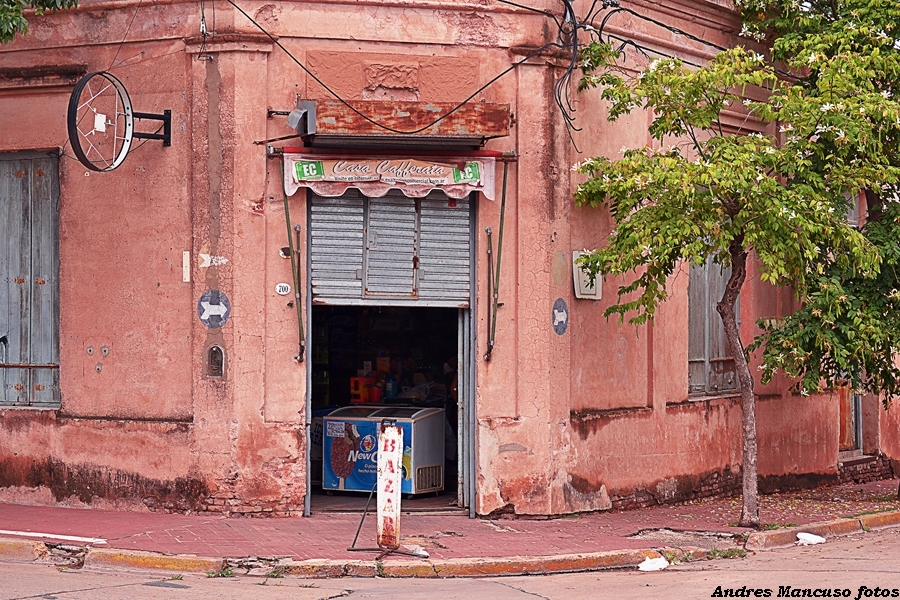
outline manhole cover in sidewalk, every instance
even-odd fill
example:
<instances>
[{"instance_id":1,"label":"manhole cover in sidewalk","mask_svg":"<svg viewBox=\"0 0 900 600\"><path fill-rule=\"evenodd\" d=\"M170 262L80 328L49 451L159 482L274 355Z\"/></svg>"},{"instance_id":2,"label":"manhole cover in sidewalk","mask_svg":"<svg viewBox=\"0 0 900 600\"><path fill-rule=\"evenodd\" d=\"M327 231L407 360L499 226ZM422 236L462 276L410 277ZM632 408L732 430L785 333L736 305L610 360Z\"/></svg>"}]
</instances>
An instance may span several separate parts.
<instances>
[{"instance_id":1,"label":"manhole cover in sidewalk","mask_svg":"<svg viewBox=\"0 0 900 600\"><path fill-rule=\"evenodd\" d=\"M657 542L669 546L677 547L684 546L693 546L708 550L721 550L743 546L743 540L741 536L725 532L693 531L680 531L664 528L642 530L628 537L632 539L639 539Z\"/></svg>"}]
</instances>

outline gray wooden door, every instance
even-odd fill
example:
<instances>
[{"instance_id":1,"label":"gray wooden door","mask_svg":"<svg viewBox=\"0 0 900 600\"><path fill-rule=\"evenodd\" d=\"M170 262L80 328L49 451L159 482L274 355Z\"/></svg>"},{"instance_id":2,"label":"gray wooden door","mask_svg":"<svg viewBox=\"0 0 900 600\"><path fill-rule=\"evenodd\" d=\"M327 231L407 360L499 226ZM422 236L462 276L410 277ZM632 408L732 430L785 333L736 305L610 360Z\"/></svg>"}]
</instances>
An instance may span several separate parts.
<instances>
[{"instance_id":1,"label":"gray wooden door","mask_svg":"<svg viewBox=\"0 0 900 600\"><path fill-rule=\"evenodd\" d=\"M737 391L737 383L733 355L726 343L724 329L720 316L715 307L722 297L731 271L730 267L723 269L710 259L703 265L690 267L689 289L689 394L713 394ZM739 301L737 308L739 321Z\"/></svg>"},{"instance_id":2,"label":"gray wooden door","mask_svg":"<svg viewBox=\"0 0 900 600\"><path fill-rule=\"evenodd\" d=\"M58 159L40 154L0 154L0 404L47 407L59 406L59 253L58 248L59 214Z\"/></svg>"},{"instance_id":3,"label":"gray wooden door","mask_svg":"<svg viewBox=\"0 0 900 600\"><path fill-rule=\"evenodd\" d=\"M338 198L326 198L312 195L309 214L310 282L313 302L320 304L385 304L467 308L470 303L471 279L471 212L469 199L455 200L438 191L422 199L409 198L394 190L381 198L368 198L353 189Z\"/></svg>"}]
</instances>

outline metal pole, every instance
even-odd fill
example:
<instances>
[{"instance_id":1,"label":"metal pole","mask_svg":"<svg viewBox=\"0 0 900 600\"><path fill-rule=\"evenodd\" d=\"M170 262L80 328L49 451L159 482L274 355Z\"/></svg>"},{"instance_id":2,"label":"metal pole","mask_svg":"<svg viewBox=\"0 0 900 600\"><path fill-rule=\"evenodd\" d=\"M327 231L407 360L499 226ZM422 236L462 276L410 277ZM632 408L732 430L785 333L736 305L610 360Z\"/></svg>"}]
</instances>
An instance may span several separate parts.
<instances>
[{"instance_id":1,"label":"metal pole","mask_svg":"<svg viewBox=\"0 0 900 600\"><path fill-rule=\"evenodd\" d=\"M288 195L281 184L283 197L290 257L293 278L295 297L294 303L297 310L299 335L298 354L294 359L298 362L303 362L305 349L305 333L303 325L299 274L291 224ZM280 165L282 178L282 182L284 181L284 161L280 160ZM299 239L300 226L296 225L294 228Z\"/></svg>"},{"instance_id":2,"label":"metal pole","mask_svg":"<svg viewBox=\"0 0 900 600\"><path fill-rule=\"evenodd\" d=\"M484 357L484 361L490 361L496 338L497 314L500 305L499 298L500 270L501 264L503 235L505 216L506 197L508 174L508 162L504 162L504 167L499 228L498 237L496 270L493 263L492 254L491 228L487 226L486 231L488 235L488 253L489 257L488 272L489 283L488 288L489 297L492 301L492 307L489 311L488 322L489 335L488 350Z\"/></svg>"},{"instance_id":3,"label":"metal pole","mask_svg":"<svg viewBox=\"0 0 900 600\"><path fill-rule=\"evenodd\" d=\"M489 302L493 303L495 296L493 289L493 261L492 238L492 230L489 226L485 228L488 240L487 255L488 253L488 263L487 267L488 273L488 292ZM492 322L493 307L489 306L487 311L488 329L488 346L486 354L484 356L484 361L490 361L494 343Z\"/></svg>"}]
</instances>

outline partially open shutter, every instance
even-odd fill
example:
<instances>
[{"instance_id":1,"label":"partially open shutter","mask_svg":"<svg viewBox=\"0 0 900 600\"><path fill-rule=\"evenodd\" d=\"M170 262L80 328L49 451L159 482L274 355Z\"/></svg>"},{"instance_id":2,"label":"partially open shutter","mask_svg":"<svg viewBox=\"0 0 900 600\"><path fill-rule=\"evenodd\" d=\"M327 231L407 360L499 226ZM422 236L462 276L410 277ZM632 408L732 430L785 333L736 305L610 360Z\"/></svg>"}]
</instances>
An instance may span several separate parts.
<instances>
[{"instance_id":1,"label":"partially open shutter","mask_svg":"<svg viewBox=\"0 0 900 600\"><path fill-rule=\"evenodd\" d=\"M707 320L709 315L708 304L708 284L705 265L697 266L691 265L688 290L689 303L688 347L689 371L689 392L693 394L704 393L707 388L707 358L708 354L707 343Z\"/></svg>"},{"instance_id":2,"label":"partially open shutter","mask_svg":"<svg viewBox=\"0 0 900 600\"><path fill-rule=\"evenodd\" d=\"M395 191L381 198L370 198L368 204L366 235L365 288L366 296L416 298L416 289L418 230L418 218L416 201Z\"/></svg>"},{"instance_id":3,"label":"partially open shutter","mask_svg":"<svg viewBox=\"0 0 900 600\"><path fill-rule=\"evenodd\" d=\"M0 360L5 364L30 364L30 318L31 291L30 280L31 270L30 251L31 243L30 160L1 160L0 165L0 242L3 246L0 256L0 272L3 278L0 288ZM29 401L30 379L28 370L24 368L5 367L0 370L0 393L4 404L27 405Z\"/></svg>"},{"instance_id":4,"label":"partially open shutter","mask_svg":"<svg viewBox=\"0 0 900 600\"><path fill-rule=\"evenodd\" d=\"M728 347L721 317L715 307L722 298L726 285L731 273L731 268L723 268L709 261L706 268L710 271L709 279L709 296L708 300L709 312L708 322L709 354L709 368L708 391L712 393L719 392L734 391L737 387L736 375L733 354Z\"/></svg>"},{"instance_id":5,"label":"partially open shutter","mask_svg":"<svg viewBox=\"0 0 900 600\"><path fill-rule=\"evenodd\" d=\"M324 198L312 194L309 226L312 298L314 302L324 304L362 304L371 303L444 307L469 307L471 289L471 220L470 201L451 199L441 192L433 192L424 199L413 199L394 191L381 198L366 198L353 190L338 198Z\"/></svg>"},{"instance_id":6,"label":"partially open shutter","mask_svg":"<svg viewBox=\"0 0 900 600\"><path fill-rule=\"evenodd\" d=\"M688 340L689 362L689 394L713 394L734 391L737 387L737 383L733 355L727 347L721 318L715 308L716 304L720 301L730 274L730 268L723 269L709 258L704 265L690 267L688 292L689 298L689 336Z\"/></svg>"},{"instance_id":7,"label":"partially open shutter","mask_svg":"<svg viewBox=\"0 0 900 600\"><path fill-rule=\"evenodd\" d=\"M56 173L56 160L49 158L32 160L32 217L31 248L32 257L31 272L32 295L31 310L31 363L38 365L59 365L59 345L58 224L59 212L57 204L58 193ZM35 406L51 406L60 404L59 377L59 368L32 368L31 395L31 404Z\"/></svg>"},{"instance_id":8,"label":"partially open shutter","mask_svg":"<svg viewBox=\"0 0 900 600\"><path fill-rule=\"evenodd\" d=\"M324 302L362 297L363 284L362 280L364 247L365 198L355 191L350 191L340 198L328 198L313 196L311 201L309 233L310 237L310 256L312 292L314 299Z\"/></svg>"},{"instance_id":9,"label":"partially open shutter","mask_svg":"<svg viewBox=\"0 0 900 600\"><path fill-rule=\"evenodd\" d=\"M419 299L453 302L457 306L468 306L471 288L471 271L470 244L471 228L470 203L468 199L456 200L447 198L444 194L436 192L421 201L419 264Z\"/></svg>"}]
</instances>

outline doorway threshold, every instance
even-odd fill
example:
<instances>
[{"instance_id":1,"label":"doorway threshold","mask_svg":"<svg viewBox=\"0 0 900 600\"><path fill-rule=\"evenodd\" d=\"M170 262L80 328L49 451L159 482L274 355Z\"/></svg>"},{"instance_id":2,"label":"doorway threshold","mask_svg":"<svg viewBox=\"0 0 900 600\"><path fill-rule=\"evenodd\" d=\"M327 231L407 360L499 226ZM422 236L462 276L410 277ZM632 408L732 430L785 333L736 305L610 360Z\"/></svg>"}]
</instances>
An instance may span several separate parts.
<instances>
[{"instance_id":1,"label":"doorway threshold","mask_svg":"<svg viewBox=\"0 0 900 600\"><path fill-rule=\"evenodd\" d=\"M329 494L319 491L314 491L311 500L310 515L343 513L360 514L365 510L370 494L362 493L350 493L346 492ZM428 515L450 515L468 516L468 509L457 506L456 498L450 494L432 494L401 498L401 512ZM375 498L373 497L369 507L370 512L375 512Z\"/></svg>"},{"instance_id":2,"label":"doorway threshold","mask_svg":"<svg viewBox=\"0 0 900 600\"><path fill-rule=\"evenodd\" d=\"M878 458L875 456L862 454L860 450L860 453L847 456L844 456L844 452L839 453L839 467L843 467L873 462Z\"/></svg>"}]
</instances>

